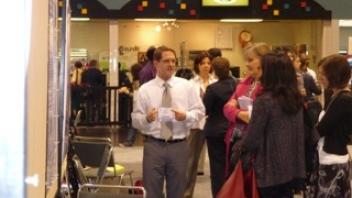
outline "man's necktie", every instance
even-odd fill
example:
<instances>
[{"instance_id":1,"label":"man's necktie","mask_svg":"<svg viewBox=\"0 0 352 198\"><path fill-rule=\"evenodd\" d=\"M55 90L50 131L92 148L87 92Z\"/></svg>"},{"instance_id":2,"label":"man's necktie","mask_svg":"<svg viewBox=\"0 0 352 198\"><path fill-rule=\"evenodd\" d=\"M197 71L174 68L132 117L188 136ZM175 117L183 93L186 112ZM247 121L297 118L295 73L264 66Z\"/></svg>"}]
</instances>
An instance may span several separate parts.
<instances>
[{"instance_id":1,"label":"man's necktie","mask_svg":"<svg viewBox=\"0 0 352 198\"><path fill-rule=\"evenodd\" d=\"M170 86L166 81L163 86L164 86L164 90L162 98L162 102L161 106L167 108L171 108L172 104L172 100L170 90ZM168 139L172 138L172 123L171 121L169 122L161 123L161 137L166 140L170 140Z\"/></svg>"}]
</instances>

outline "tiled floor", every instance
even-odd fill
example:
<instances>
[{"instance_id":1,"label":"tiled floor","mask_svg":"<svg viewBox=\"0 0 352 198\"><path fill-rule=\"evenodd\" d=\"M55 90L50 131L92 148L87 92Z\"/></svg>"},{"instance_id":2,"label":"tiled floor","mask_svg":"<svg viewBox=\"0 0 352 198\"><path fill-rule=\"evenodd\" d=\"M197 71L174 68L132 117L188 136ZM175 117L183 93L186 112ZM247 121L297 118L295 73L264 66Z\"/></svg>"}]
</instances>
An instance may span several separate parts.
<instances>
[{"instance_id":1,"label":"tiled floor","mask_svg":"<svg viewBox=\"0 0 352 198\"><path fill-rule=\"evenodd\" d=\"M134 179L140 179L142 175L142 167L143 147L141 146L136 146L132 147L127 147L123 148L119 147L114 147L114 158L116 162L125 166L132 170L134 170ZM208 158L206 158L205 165L205 175L203 176L198 176L194 194L194 198L211 198L210 180L209 171L209 167Z\"/></svg>"},{"instance_id":2,"label":"tiled floor","mask_svg":"<svg viewBox=\"0 0 352 198\"><path fill-rule=\"evenodd\" d=\"M120 129L113 129L108 129L113 131L117 130L112 137L115 143L114 152L114 156L115 162L125 166L127 168L134 171L134 181L141 179L142 175L142 169L143 147L143 137L138 134L135 144L138 146L128 147L118 147L118 142L123 142L125 139L126 133L116 133ZM211 198L210 174L209 173L209 161L207 155L206 156L204 168L205 174L202 176L198 176L193 198ZM302 196L295 196L295 198L299 198ZM118 136L115 134L119 134Z\"/></svg>"},{"instance_id":3,"label":"tiled floor","mask_svg":"<svg viewBox=\"0 0 352 198\"><path fill-rule=\"evenodd\" d=\"M128 168L129 169L134 170L134 180L141 179L142 173L142 167L143 147L141 146L135 146L133 147L123 147L125 148L118 147L114 147L114 158L116 162L121 164ZM203 176L198 176L194 194L194 198L211 198L210 176L209 173L209 162L207 157L206 157L204 169L205 169L205 175ZM301 198L301 196L295 196L295 198Z\"/></svg>"},{"instance_id":4,"label":"tiled floor","mask_svg":"<svg viewBox=\"0 0 352 198\"><path fill-rule=\"evenodd\" d=\"M141 179L142 175L142 169L143 147L140 145L143 145L143 138L139 135L137 136L136 145L139 146L127 147L114 147L114 158L117 163L123 165L129 169L134 171L134 180ZM203 176L198 176L194 194L194 198L211 198L210 176L209 171L209 161L207 155L206 156L204 169L206 174ZM122 135L118 137L113 137L114 143L121 142L125 139L125 135L123 132ZM348 149L351 156L352 152L352 146L348 146ZM295 195L295 198L303 198L299 195ZM116 134L121 134L119 133L113 133ZM352 180L351 183L352 186ZM112 129L115 130L117 129Z\"/></svg>"}]
</instances>

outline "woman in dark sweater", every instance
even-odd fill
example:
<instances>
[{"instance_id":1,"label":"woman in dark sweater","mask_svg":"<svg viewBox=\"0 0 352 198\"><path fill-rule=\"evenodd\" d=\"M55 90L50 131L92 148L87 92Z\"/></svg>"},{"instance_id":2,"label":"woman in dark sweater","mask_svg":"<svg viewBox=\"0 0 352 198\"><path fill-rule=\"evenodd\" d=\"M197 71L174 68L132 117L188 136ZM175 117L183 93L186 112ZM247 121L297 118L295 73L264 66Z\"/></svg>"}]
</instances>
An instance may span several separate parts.
<instances>
[{"instance_id":1,"label":"woman in dark sweater","mask_svg":"<svg viewBox=\"0 0 352 198\"><path fill-rule=\"evenodd\" d=\"M315 185L308 189L307 197L322 197L351 198L351 190L349 178L349 157L347 148L347 144L349 140L349 136L352 131L352 95L348 85L349 80L351 77L351 72L347 60L343 57L339 55L333 55L326 58L326 60L319 67L319 81L323 87L332 90L332 95L329 103L325 105L324 111L320 113L317 129L321 137L318 143L319 166L315 174L312 175L311 181L313 181Z\"/></svg>"},{"instance_id":2,"label":"woman in dark sweater","mask_svg":"<svg viewBox=\"0 0 352 198\"><path fill-rule=\"evenodd\" d=\"M251 154L254 158L253 166L257 177L257 183L259 192L261 198L289 198L293 197L293 190L299 180L303 183L305 176L304 145L303 112L303 100L298 89L297 82L296 73L291 61L286 55L272 54L263 55L262 60L263 73L260 80L263 90L262 94L254 101L252 116L248 127L248 136L244 139L243 150L244 154Z\"/></svg>"},{"instance_id":3,"label":"woman in dark sweater","mask_svg":"<svg viewBox=\"0 0 352 198\"><path fill-rule=\"evenodd\" d=\"M228 127L228 122L223 113L223 107L230 97L235 89L237 84L237 80L231 77L229 71L229 62L226 58L217 57L212 61L212 65L216 75L218 77L218 81L208 86L204 96L203 100L206 110L207 119L204 128L204 133L207 142L210 166L211 184L213 197L215 197L218 192L223 184L225 180L225 171L224 173L226 159L225 152L225 144L224 139L226 131Z\"/></svg>"}]
</instances>

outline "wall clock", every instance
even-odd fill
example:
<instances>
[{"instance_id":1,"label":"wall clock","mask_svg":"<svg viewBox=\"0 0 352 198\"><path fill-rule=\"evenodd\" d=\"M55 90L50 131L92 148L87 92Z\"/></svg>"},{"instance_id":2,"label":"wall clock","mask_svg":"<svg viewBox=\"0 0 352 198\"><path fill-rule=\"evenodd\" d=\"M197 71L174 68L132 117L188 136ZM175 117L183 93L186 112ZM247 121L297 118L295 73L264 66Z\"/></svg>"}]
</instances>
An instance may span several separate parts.
<instances>
[{"instance_id":1,"label":"wall clock","mask_svg":"<svg viewBox=\"0 0 352 198\"><path fill-rule=\"evenodd\" d=\"M245 30L244 30L240 32L239 37L239 41L242 47L244 47L253 40L253 36L252 35L249 31Z\"/></svg>"}]
</instances>

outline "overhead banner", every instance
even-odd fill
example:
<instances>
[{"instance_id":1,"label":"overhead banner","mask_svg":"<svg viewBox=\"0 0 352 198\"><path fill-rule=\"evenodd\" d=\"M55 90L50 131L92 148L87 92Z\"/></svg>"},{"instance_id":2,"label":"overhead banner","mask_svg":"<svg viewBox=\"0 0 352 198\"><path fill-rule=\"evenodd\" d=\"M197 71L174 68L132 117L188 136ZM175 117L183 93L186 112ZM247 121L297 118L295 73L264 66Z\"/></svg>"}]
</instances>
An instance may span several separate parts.
<instances>
[{"instance_id":1,"label":"overhead banner","mask_svg":"<svg viewBox=\"0 0 352 198\"><path fill-rule=\"evenodd\" d=\"M229 6L229 7L236 6L248 6L249 4L249 0L202 0L202 5L205 6L220 6L224 7Z\"/></svg>"}]
</instances>

